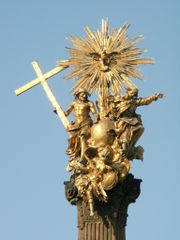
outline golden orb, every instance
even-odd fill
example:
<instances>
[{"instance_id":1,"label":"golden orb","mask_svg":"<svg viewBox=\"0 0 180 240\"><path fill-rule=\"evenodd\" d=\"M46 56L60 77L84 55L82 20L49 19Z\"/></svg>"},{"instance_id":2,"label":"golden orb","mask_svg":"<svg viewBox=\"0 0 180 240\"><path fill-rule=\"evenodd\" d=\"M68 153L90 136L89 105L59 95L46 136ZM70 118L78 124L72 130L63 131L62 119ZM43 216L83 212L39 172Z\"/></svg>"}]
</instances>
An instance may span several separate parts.
<instances>
[{"instance_id":1,"label":"golden orb","mask_svg":"<svg viewBox=\"0 0 180 240\"><path fill-rule=\"evenodd\" d=\"M111 145L114 140L116 134L115 132L115 128L114 124L110 119L104 118L97 123L92 126L91 131L91 142L92 142L94 146L99 147L107 145Z\"/></svg>"}]
</instances>

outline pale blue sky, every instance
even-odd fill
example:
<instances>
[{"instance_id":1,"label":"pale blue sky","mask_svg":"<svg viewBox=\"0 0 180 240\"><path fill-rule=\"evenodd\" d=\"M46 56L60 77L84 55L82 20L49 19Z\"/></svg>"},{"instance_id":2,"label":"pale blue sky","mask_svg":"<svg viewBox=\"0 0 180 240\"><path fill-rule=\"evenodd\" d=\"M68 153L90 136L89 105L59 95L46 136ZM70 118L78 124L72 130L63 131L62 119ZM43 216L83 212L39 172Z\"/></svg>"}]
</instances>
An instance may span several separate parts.
<instances>
[{"instance_id":1,"label":"pale blue sky","mask_svg":"<svg viewBox=\"0 0 180 240\"><path fill-rule=\"evenodd\" d=\"M72 34L81 37L84 33L83 27L87 24L93 29L100 28L102 18L108 17L110 26L119 28L126 22L132 24L127 33L131 37L135 37L140 34L144 34L144 40L139 46L149 50L144 56L154 58L157 64L140 67L146 79L142 82L136 81L140 91L139 96L146 96L156 92L164 92L166 98L147 107L142 107L137 111L142 114L145 131L139 143L145 147L144 162L133 162L132 172L136 178L143 178L141 195L135 204L130 205L127 229L127 240L137 239L142 240L160 239L167 240L172 239L176 240L180 239L179 227L180 223L180 187L180 162L179 155L180 143L179 139L180 129L179 125L180 121L180 64L179 60L180 52L180 17L179 12L180 4L178 0L156 0L147 1L141 0L83 1L33 0L29 1L23 0L6 1L0 0L0 29L1 33L0 42L1 89L0 100L1 117L0 158L0 240L42 240L77 239L76 208L70 205L65 199L63 181L68 180L69 176L65 169L68 159L65 153L67 145L67 135L61 123L53 113L52 108L40 85L17 98L14 94L14 90L37 76L31 65L32 60L38 60L43 72L47 71L54 67L57 60L69 57L64 47L70 45L65 38ZM65 72L48 81L64 110L73 98L69 91L74 81L64 82Z\"/></svg>"}]
</instances>

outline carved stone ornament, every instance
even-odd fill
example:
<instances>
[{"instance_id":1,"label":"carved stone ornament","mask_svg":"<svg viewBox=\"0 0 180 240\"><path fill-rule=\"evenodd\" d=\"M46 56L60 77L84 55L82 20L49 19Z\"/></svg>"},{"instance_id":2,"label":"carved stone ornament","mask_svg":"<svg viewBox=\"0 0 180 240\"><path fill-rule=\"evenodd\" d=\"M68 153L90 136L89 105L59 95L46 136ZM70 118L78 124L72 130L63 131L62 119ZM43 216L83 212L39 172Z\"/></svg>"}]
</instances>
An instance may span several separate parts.
<instances>
[{"instance_id":1,"label":"carved stone ornament","mask_svg":"<svg viewBox=\"0 0 180 240\"><path fill-rule=\"evenodd\" d=\"M78 212L78 240L105 240L118 240L125 239L125 228L128 214L127 213L128 207L130 203L134 203L138 197L140 193L140 184L142 180L138 179L134 179L134 177L132 174L128 174L126 178L122 183L118 183L112 190L107 191L109 199L107 203L100 201L96 198L94 200L94 215L90 217L90 212L89 205L87 201L83 201L81 197L79 197L77 189L74 185L74 181L71 177L71 181L65 182L65 194L67 199L72 205L76 205Z\"/></svg>"}]
</instances>

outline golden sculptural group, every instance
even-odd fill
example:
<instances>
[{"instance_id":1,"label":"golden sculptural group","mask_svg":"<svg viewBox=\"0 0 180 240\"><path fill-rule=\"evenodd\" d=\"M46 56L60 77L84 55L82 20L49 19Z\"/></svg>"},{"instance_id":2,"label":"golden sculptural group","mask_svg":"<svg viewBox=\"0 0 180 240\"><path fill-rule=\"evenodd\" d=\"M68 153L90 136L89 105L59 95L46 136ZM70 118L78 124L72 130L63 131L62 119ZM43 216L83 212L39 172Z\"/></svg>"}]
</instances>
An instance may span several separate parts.
<instances>
[{"instance_id":1,"label":"golden sculptural group","mask_svg":"<svg viewBox=\"0 0 180 240\"><path fill-rule=\"evenodd\" d=\"M69 145L66 153L70 156L70 160L67 169L75 174L75 184L81 197L89 202L90 212L93 216L93 200L94 196L103 201L108 201L106 191L112 189L117 183L125 178L131 167L130 160L137 159L143 160L143 146L135 146L138 140L144 131L144 129L140 115L136 113L136 107L146 105L164 96L161 94L155 94L149 97L142 98L138 98L138 92L137 88L127 89L127 93L123 95L110 95L107 101L108 102L107 106L100 105L100 102L97 101L98 114L96 111L94 104L88 100L88 93L85 89L81 88L75 94L75 100L70 105L65 114L67 116L74 109L74 121L68 126L69 138ZM94 122L92 122L90 115L91 111L94 117Z\"/></svg>"},{"instance_id":2,"label":"golden sculptural group","mask_svg":"<svg viewBox=\"0 0 180 240\"><path fill-rule=\"evenodd\" d=\"M149 64L153 63L152 59L142 58L140 55L145 51L138 48L136 44L142 37L129 40L126 34L128 26L127 24L117 31L113 29L109 35L108 21L102 20L102 32L96 30L94 34L89 27L85 27L86 35L84 39L77 38L72 36L68 39L73 43L74 48L68 48L70 55L69 60L63 61L58 61L56 68L43 75L39 67L37 62L33 62L33 66L37 74L38 78L16 90L16 96L36 85L41 83L58 116L62 121L69 135L67 153L69 156L69 162L67 166L67 171L73 171L74 183L78 191L79 197L88 202L90 210L90 215L94 215L93 202L95 197L104 202L108 201L107 191L115 187L117 183L123 181L130 170L131 166L130 160L137 159L143 160L143 147L136 145L138 140L144 132L144 129L140 115L136 113L136 107L147 105L163 97L163 94L159 93L145 98L138 97L138 88L132 83L132 78L137 78L142 79L142 75L137 70L138 64ZM46 80L61 71L68 67L72 67L72 71L65 79L76 78L76 83L73 89L75 99L70 104L65 113L61 108L48 85ZM95 104L87 98L96 90L98 96ZM67 117L73 110L74 120L69 123Z\"/></svg>"}]
</instances>

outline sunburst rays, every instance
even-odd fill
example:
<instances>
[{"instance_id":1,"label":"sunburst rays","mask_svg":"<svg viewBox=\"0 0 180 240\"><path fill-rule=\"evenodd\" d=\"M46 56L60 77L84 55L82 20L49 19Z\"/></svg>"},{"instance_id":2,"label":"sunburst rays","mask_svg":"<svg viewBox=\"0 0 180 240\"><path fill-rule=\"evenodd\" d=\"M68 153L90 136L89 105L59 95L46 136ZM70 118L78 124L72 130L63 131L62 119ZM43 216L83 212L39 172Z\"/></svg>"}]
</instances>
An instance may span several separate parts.
<instances>
[{"instance_id":1,"label":"sunburst rays","mask_svg":"<svg viewBox=\"0 0 180 240\"><path fill-rule=\"evenodd\" d=\"M123 89L129 87L136 87L131 79L136 78L141 79L143 78L142 74L138 71L137 66L140 64L152 64L153 60L150 58L141 58L141 54L145 52L145 50L139 49L136 44L143 39L141 35L133 39L129 40L126 33L129 26L127 23L117 31L114 29L109 33L108 21L102 20L102 28L101 32L95 29L94 34L88 26L85 27L86 36L83 38L78 38L74 36L71 36L67 39L73 44L73 48L67 48L70 56L68 61L64 63L60 61L56 64L61 65L72 66L71 73L64 78L66 79L75 78L76 82L73 88L74 91L81 87L85 87L90 94L95 90L101 95L103 99L106 99L109 94L122 94Z\"/></svg>"}]
</instances>

